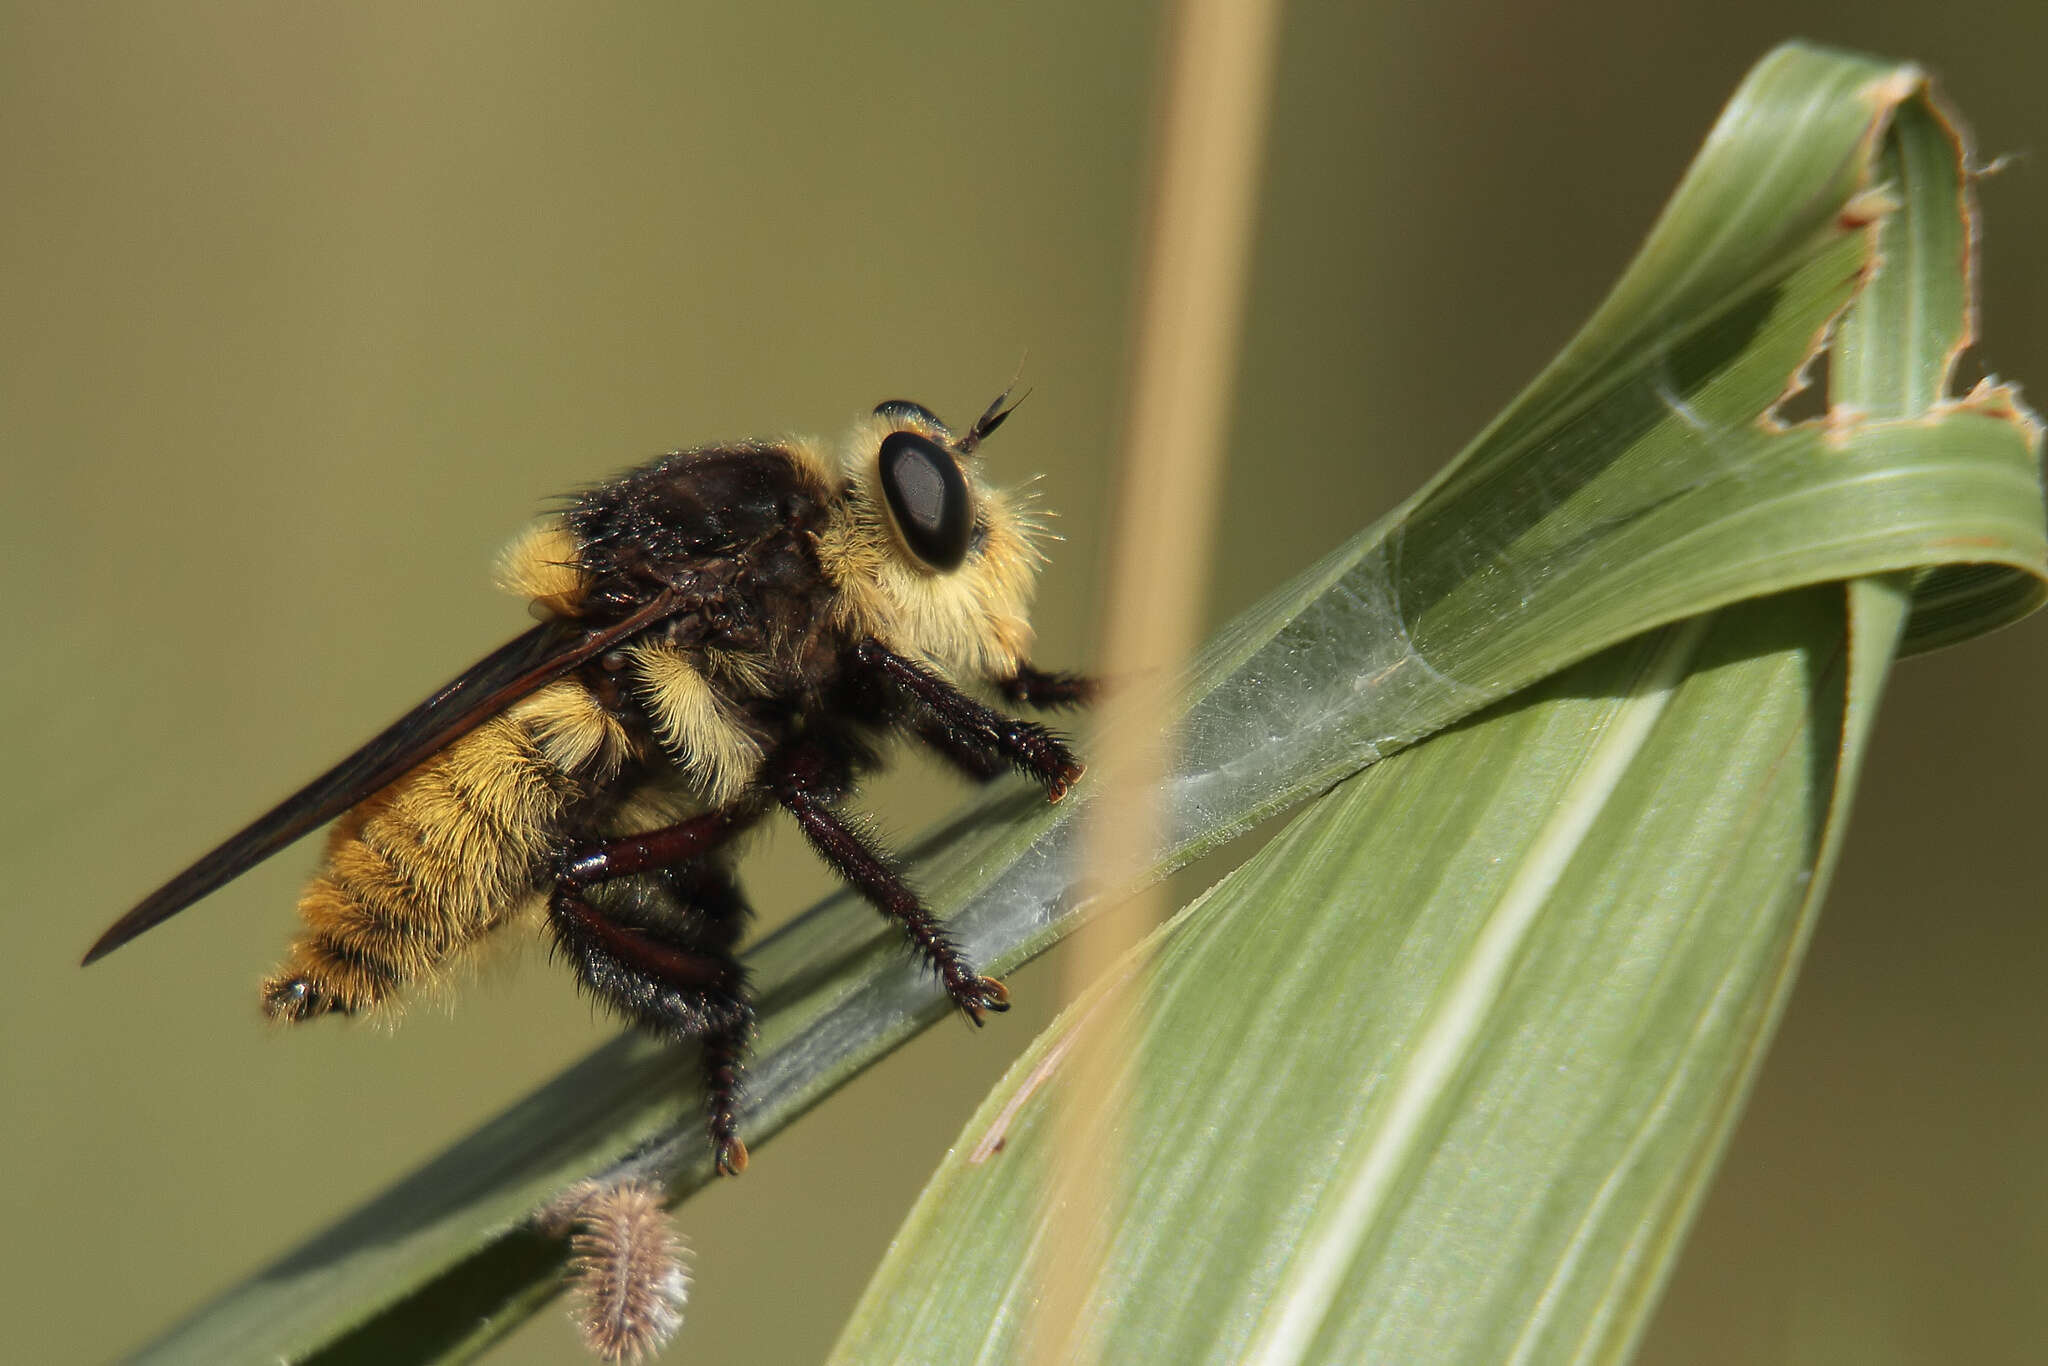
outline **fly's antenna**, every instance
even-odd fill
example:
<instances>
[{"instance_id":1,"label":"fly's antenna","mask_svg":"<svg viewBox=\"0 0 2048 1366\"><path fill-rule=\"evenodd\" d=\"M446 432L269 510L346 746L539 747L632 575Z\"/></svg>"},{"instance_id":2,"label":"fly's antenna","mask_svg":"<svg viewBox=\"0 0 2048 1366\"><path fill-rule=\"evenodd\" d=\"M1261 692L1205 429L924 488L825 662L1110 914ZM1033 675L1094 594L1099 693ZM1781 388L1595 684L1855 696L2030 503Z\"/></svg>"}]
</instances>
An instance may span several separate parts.
<instances>
[{"instance_id":1,"label":"fly's antenna","mask_svg":"<svg viewBox=\"0 0 2048 1366\"><path fill-rule=\"evenodd\" d=\"M986 437L995 431L1030 395L1031 391L1027 390L1012 402L1011 398L1021 377L1023 362L1021 358L1018 371L1007 386L984 411L958 443L957 448L961 454L972 454Z\"/></svg>"}]
</instances>

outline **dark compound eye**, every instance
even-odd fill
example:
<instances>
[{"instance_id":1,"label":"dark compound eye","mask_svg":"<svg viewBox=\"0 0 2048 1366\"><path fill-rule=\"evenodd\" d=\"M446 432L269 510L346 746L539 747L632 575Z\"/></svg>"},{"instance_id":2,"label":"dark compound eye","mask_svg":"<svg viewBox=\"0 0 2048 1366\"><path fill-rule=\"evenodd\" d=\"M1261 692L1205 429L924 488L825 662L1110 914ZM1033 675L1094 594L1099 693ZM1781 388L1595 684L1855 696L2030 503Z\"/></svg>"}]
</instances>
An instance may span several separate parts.
<instances>
[{"instance_id":1,"label":"dark compound eye","mask_svg":"<svg viewBox=\"0 0 2048 1366\"><path fill-rule=\"evenodd\" d=\"M896 432L883 440L879 456L880 483L892 518L909 549L933 569L950 572L966 558L974 523L970 491L958 464L948 452L924 437L911 432Z\"/></svg>"},{"instance_id":2,"label":"dark compound eye","mask_svg":"<svg viewBox=\"0 0 2048 1366\"><path fill-rule=\"evenodd\" d=\"M936 415L922 405L906 399L891 399L877 405L874 410L875 415L894 421L918 421L942 432L947 430Z\"/></svg>"}]
</instances>

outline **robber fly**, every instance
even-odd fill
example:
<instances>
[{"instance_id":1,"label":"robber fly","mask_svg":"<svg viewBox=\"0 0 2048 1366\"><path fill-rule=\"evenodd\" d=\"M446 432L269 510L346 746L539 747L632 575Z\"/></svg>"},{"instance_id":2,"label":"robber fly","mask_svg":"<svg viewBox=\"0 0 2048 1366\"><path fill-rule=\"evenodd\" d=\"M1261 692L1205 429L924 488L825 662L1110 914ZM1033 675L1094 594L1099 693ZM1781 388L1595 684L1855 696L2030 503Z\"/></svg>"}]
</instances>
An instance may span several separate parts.
<instances>
[{"instance_id":1,"label":"robber fly","mask_svg":"<svg viewBox=\"0 0 2048 1366\"><path fill-rule=\"evenodd\" d=\"M897 400L878 405L834 452L798 439L722 444L673 453L577 494L506 552L502 582L529 600L541 623L471 667L346 759L192 865L111 926L85 957L89 964L220 887L315 827L334 819L324 861L298 903L304 927L260 992L267 1015L291 1023L326 1014L374 1015L410 988L436 980L501 925L535 905L582 985L630 1021L661 1036L701 1040L714 1164L730 1175L747 1163L736 1120L738 1080L754 1017L735 947L748 911L733 876L733 840L778 807L788 812L820 855L901 930L959 1008L975 1021L1008 1007L1005 987L969 964L861 824L839 810L890 734L905 732L978 779L1014 766L1059 800L1083 770L1061 737L971 698L963 687L987 686L1012 703L1047 709L1086 701L1088 681L1032 667L1029 610L1043 533L1014 497L983 482L979 448L1012 412L1004 396L958 437L922 405Z\"/></svg>"}]
</instances>

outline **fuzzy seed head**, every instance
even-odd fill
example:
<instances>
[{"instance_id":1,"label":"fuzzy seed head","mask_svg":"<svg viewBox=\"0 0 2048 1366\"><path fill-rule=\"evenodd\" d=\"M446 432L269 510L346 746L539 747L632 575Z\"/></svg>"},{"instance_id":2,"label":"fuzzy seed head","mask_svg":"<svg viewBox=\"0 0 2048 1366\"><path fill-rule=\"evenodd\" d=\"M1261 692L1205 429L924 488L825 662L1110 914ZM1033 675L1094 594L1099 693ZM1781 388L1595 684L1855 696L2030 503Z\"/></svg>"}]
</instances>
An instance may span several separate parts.
<instances>
[{"instance_id":1,"label":"fuzzy seed head","mask_svg":"<svg viewBox=\"0 0 2048 1366\"><path fill-rule=\"evenodd\" d=\"M591 1351L607 1362L639 1362L658 1351L680 1328L689 1283L683 1260L684 1248L655 1185L630 1181L592 1191L579 1201L569 1272L576 1320Z\"/></svg>"}]
</instances>

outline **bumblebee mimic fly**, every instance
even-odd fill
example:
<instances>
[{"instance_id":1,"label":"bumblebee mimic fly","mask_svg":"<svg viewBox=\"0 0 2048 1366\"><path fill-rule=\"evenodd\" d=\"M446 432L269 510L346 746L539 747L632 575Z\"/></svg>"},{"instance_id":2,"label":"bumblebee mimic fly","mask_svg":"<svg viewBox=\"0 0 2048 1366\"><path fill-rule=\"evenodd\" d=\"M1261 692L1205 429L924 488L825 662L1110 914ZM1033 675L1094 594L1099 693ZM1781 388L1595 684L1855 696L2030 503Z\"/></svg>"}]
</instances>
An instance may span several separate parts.
<instances>
[{"instance_id":1,"label":"bumblebee mimic fly","mask_svg":"<svg viewBox=\"0 0 2048 1366\"><path fill-rule=\"evenodd\" d=\"M1015 767L1059 800L1083 769L1056 733L976 701L962 686L989 687L1013 704L1050 709L1086 701L1087 680L1033 667L1028 609L1041 556L1038 526L1016 499L983 481L979 448L1012 412L1005 394L958 437L927 409L904 400L881 403L834 453L799 439L715 445L669 454L575 495L506 552L501 580L530 601L541 623L476 663L347 758L187 868L110 927L85 957L89 964L232 880L312 829L334 819L323 863L299 900L302 930L260 992L264 1011L277 1021L378 1013L411 987L435 980L500 926L535 908L584 987L630 1021L660 1036L701 1041L714 1164L728 1174L747 1163L737 1124L738 1079L754 1016L735 949L748 909L733 876L733 840L780 807L826 862L899 927L956 1005L976 1022L1008 1005L1004 986L972 968L845 804L891 734L910 736L976 779Z\"/></svg>"}]
</instances>

